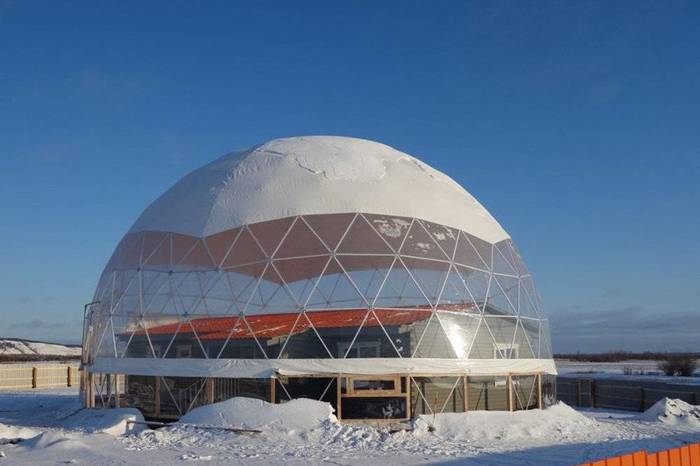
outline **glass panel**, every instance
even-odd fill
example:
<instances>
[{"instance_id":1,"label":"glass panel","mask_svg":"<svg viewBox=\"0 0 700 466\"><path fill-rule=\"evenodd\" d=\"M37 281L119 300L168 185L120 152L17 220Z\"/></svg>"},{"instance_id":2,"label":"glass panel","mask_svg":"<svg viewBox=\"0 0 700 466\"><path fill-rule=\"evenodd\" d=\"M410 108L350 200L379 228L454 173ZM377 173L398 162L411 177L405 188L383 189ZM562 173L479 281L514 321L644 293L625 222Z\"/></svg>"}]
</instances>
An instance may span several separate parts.
<instances>
[{"instance_id":1,"label":"glass panel","mask_svg":"<svg viewBox=\"0 0 700 466\"><path fill-rule=\"evenodd\" d=\"M368 303L372 303L377 295L395 259L390 256L359 256L338 256L338 261L352 281L362 293Z\"/></svg>"},{"instance_id":2,"label":"glass panel","mask_svg":"<svg viewBox=\"0 0 700 466\"><path fill-rule=\"evenodd\" d=\"M375 307L380 307L384 308L391 307L417 308L430 309L431 305L411 276L408 273L400 261L396 261L388 275L375 301Z\"/></svg>"},{"instance_id":3,"label":"glass panel","mask_svg":"<svg viewBox=\"0 0 700 466\"><path fill-rule=\"evenodd\" d=\"M432 304L437 304L439 295L442 291L450 266L448 262L442 262L409 258L403 258L403 262L407 269L411 274L420 288Z\"/></svg>"},{"instance_id":4,"label":"glass panel","mask_svg":"<svg viewBox=\"0 0 700 466\"><path fill-rule=\"evenodd\" d=\"M380 324L374 313L370 311L358 331L354 341L338 341L336 347L337 354L342 354L347 358L399 357L389 337Z\"/></svg>"},{"instance_id":5,"label":"glass panel","mask_svg":"<svg viewBox=\"0 0 700 466\"><path fill-rule=\"evenodd\" d=\"M536 351L534 351L530 340L529 335L534 329L534 333L536 336L538 332L539 322L535 321L529 321L519 320L516 329L514 341L514 345L518 350L517 358L531 359L536 357ZM531 329L528 331L524 330L527 328Z\"/></svg>"},{"instance_id":6,"label":"glass panel","mask_svg":"<svg viewBox=\"0 0 700 466\"><path fill-rule=\"evenodd\" d=\"M469 376L468 378L467 399L468 411L479 410L490 410L505 411L509 410L508 401L507 377L477 377Z\"/></svg>"},{"instance_id":7,"label":"glass panel","mask_svg":"<svg viewBox=\"0 0 700 466\"><path fill-rule=\"evenodd\" d=\"M525 410L538 408L537 395L537 381L535 375L530 375L526 376L512 376L512 382L514 410Z\"/></svg>"},{"instance_id":8,"label":"glass panel","mask_svg":"<svg viewBox=\"0 0 700 466\"><path fill-rule=\"evenodd\" d=\"M244 229L239 235L228 254L220 267L229 268L257 262L265 261L267 257L265 253L247 229Z\"/></svg>"},{"instance_id":9,"label":"glass panel","mask_svg":"<svg viewBox=\"0 0 700 466\"><path fill-rule=\"evenodd\" d=\"M331 259L324 274L318 282L307 304L307 310L341 308L341 309L360 308L367 308L367 303L342 271L342 269L335 259Z\"/></svg>"},{"instance_id":10,"label":"glass panel","mask_svg":"<svg viewBox=\"0 0 700 466\"><path fill-rule=\"evenodd\" d=\"M275 254L275 258L285 258L309 256L320 255L325 255L330 253L320 240L303 221L299 220L292 226Z\"/></svg>"},{"instance_id":11,"label":"glass panel","mask_svg":"<svg viewBox=\"0 0 700 466\"><path fill-rule=\"evenodd\" d=\"M458 231L445 226L421 220L420 222L429 233L431 237L448 259L452 259L454 252L458 237Z\"/></svg>"},{"instance_id":12,"label":"glass panel","mask_svg":"<svg viewBox=\"0 0 700 466\"><path fill-rule=\"evenodd\" d=\"M218 347L218 341L223 349L219 349L218 358L227 359L265 359L265 355L262 350L252 331L246 318L236 318L222 319L220 332L213 332L205 337L206 340L211 340L210 346L214 347ZM256 327L262 332L263 326L260 322L256 322ZM234 321L232 329L227 327ZM251 318L255 321L255 317Z\"/></svg>"},{"instance_id":13,"label":"glass panel","mask_svg":"<svg viewBox=\"0 0 700 466\"><path fill-rule=\"evenodd\" d=\"M314 288L316 282L323 272L329 260L329 256L323 256L319 257L309 257L301 259L293 259L277 260L273 261L273 265L298 303L305 305Z\"/></svg>"},{"instance_id":14,"label":"glass panel","mask_svg":"<svg viewBox=\"0 0 700 466\"><path fill-rule=\"evenodd\" d=\"M340 240L345 233L356 214L323 214L321 215L306 215L302 217L311 228L323 241L329 250L335 250Z\"/></svg>"},{"instance_id":15,"label":"glass panel","mask_svg":"<svg viewBox=\"0 0 700 466\"><path fill-rule=\"evenodd\" d=\"M146 235L144 239L143 254L142 262L145 268L151 269L158 268L167 270L170 266L170 252L171 248L170 239L170 234L159 232L146 232Z\"/></svg>"},{"instance_id":16,"label":"glass panel","mask_svg":"<svg viewBox=\"0 0 700 466\"><path fill-rule=\"evenodd\" d=\"M216 266L221 266L233 244L240 232L240 228L225 231L205 237L204 240Z\"/></svg>"},{"instance_id":17,"label":"glass panel","mask_svg":"<svg viewBox=\"0 0 700 466\"><path fill-rule=\"evenodd\" d=\"M278 357L281 359L301 359L330 358L331 356L324 346L305 313L301 313L293 329L287 338L287 340Z\"/></svg>"},{"instance_id":18,"label":"glass panel","mask_svg":"<svg viewBox=\"0 0 700 466\"><path fill-rule=\"evenodd\" d=\"M352 388L354 392L363 391L396 391L398 388L394 379L352 379Z\"/></svg>"},{"instance_id":19,"label":"glass panel","mask_svg":"<svg viewBox=\"0 0 700 466\"><path fill-rule=\"evenodd\" d=\"M262 348L269 358L277 358L283 345L296 322L300 314L296 313L273 314L249 316L245 316L245 321Z\"/></svg>"},{"instance_id":20,"label":"glass panel","mask_svg":"<svg viewBox=\"0 0 700 466\"><path fill-rule=\"evenodd\" d=\"M213 378L214 390L214 402L220 402L235 397L244 397L258 399L269 402L271 399L271 379L228 378Z\"/></svg>"},{"instance_id":21,"label":"glass panel","mask_svg":"<svg viewBox=\"0 0 700 466\"><path fill-rule=\"evenodd\" d=\"M518 350L512 351L517 319L515 318L484 317L483 321L490 330L493 337L492 358L504 358L511 359L517 356Z\"/></svg>"},{"instance_id":22,"label":"glass panel","mask_svg":"<svg viewBox=\"0 0 700 466\"><path fill-rule=\"evenodd\" d=\"M475 338L481 317L479 315L467 314L456 312L447 312L439 311L438 315L448 339L457 358L463 359L467 358L470 353L473 342Z\"/></svg>"},{"instance_id":23,"label":"glass panel","mask_svg":"<svg viewBox=\"0 0 700 466\"><path fill-rule=\"evenodd\" d=\"M402 256L411 256L421 258L426 258L447 261L451 259L435 243L433 239L423 227L419 221L413 223L400 252Z\"/></svg>"},{"instance_id":24,"label":"glass panel","mask_svg":"<svg viewBox=\"0 0 700 466\"><path fill-rule=\"evenodd\" d=\"M248 226L250 232L262 248L267 256L272 256L275 251L279 246L282 239L296 217L286 218L252 224Z\"/></svg>"},{"instance_id":25,"label":"glass panel","mask_svg":"<svg viewBox=\"0 0 700 466\"><path fill-rule=\"evenodd\" d=\"M301 304L297 302L294 296L290 294L276 270L273 266L268 266L252 295L245 310L246 315L273 313L280 313L297 312L301 309Z\"/></svg>"},{"instance_id":26,"label":"glass panel","mask_svg":"<svg viewBox=\"0 0 700 466\"><path fill-rule=\"evenodd\" d=\"M436 314L433 314L429 320L428 320L417 346L413 354L413 358L456 358L456 355L449 340L446 335Z\"/></svg>"},{"instance_id":27,"label":"glass panel","mask_svg":"<svg viewBox=\"0 0 700 466\"><path fill-rule=\"evenodd\" d=\"M477 268L483 270L490 270L490 254L486 257L482 257L470 241L468 235L462 232L460 232L454 256L454 262L462 265Z\"/></svg>"},{"instance_id":28,"label":"glass panel","mask_svg":"<svg viewBox=\"0 0 700 466\"><path fill-rule=\"evenodd\" d=\"M410 357L414 352L431 316L431 311L406 310L402 309L375 309L374 314L382 324L398 353L403 357Z\"/></svg>"},{"instance_id":29,"label":"glass panel","mask_svg":"<svg viewBox=\"0 0 700 466\"><path fill-rule=\"evenodd\" d=\"M342 399L341 415L343 419L408 419L407 401L406 397L346 397Z\"/></svg>"},{"instance_id":30,"label":"glass panel","mask_svg":"<svg viewBox=\"0 0 700 466\"><path fill-rule=\"evenodd\" d=\"M399 250L408 230L411 225L412 219L404 217L391 217L379 215L368 214L364 214L365 217L378 233L391 247L395 251Z\"/></svg>"},{"instance_id":31,"label":"glass panel","mask_svg":"<svg viewBox=\"0 0 700 466\"><path fill-rule=\"evenodd\" d=\"M415 409L415 414L425 414L449 412L464 412L464 392L463 377L413 377L414 382L420 389L420 396L414 399L419 402Z\"/></svg>"},{"instance_id":32,"label":"glass panel","mask_svg":"<svg viewBox=\"0 0 700 466\"><path fill-rule=\"evenodd\" d=\"M148 376L124 375L124 394L122 398L124 402L122 406L127 407L138 408L145 416L156 416L155 396L156 388L156 377Z\"/></svg>"},{"instance_id":33,"label":"glass panel","mask_svg":"<svg viewBox=\"0 0 700 466\"><path fill-rule=\"evenodd\" d=\"M393 252L387 243L382 239L362 216L357 216L352 225L338 247L338 254L385 254L392 255Z\"/></svg>"}]
</instances>

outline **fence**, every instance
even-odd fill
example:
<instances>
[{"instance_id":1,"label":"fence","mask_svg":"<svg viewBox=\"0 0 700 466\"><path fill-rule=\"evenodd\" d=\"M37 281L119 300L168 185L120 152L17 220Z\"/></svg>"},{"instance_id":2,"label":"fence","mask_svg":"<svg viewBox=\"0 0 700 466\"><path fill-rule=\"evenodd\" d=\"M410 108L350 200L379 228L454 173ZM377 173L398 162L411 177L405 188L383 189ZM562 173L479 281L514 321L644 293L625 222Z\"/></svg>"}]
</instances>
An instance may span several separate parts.
<instances>
[{"instance_id":1,"label":"fence","mask_svg":"<svg viewBox=\"0 0 700 466\"><path fill-rule=\"evenodd\" d=\"M698 404L700 400L700 385L690 385L674 384L669 382L613 379L601 379L557 377L557 398L562 401L572 406L616 409L638 411L644 411L664 397L677 398L692 404Z\"/></svg>"},{"instance_id":2,"label":"fence","mask_svg":"<svg viewBox=\"0 0 700 466\"><path fill-rule=\"evenodd\" d=\"M79 374L77 365L54 364L38 365L34 366L22 365L6 364L0 366L0 390L19 389L46 388L71 387L79 384Z\"/></svg>"},{"instance_id":3,"label":"fence","mask_svg":"<svg viewBox=\"0 0 700 466\"><path fill-rule=\"evenodd\" d=\"M642 451L610 458L598 461L587 463L580 466L665 466L700 466L700 443L680 447L654 453L649 453Z\"/></svg>"}]
</instances>

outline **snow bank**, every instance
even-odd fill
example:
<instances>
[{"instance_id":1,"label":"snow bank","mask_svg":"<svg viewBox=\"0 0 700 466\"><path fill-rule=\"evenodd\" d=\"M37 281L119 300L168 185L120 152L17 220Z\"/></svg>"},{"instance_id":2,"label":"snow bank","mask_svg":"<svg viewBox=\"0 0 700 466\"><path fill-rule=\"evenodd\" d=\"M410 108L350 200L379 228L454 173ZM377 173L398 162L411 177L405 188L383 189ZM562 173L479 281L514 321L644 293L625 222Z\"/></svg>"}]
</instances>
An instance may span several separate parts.
<instances>
[{"instance_id":1,"label":"snow bank","mask_svg":"<svg viewBox=\"0 0 700 466\"><path fill-rule=\"evenodd\" d=\"M330 422L336 423L337 419L333 414L333 408L327 403L303 398L297 399L281 404L272 404L261 400L242 397L237 397L228 400L194 409L180 419L179 424L187 424L223 427L256 428L264 430L278 430L291 431L312 430Z\"/></svg>"},{"instance_id":2,"label":"snow bank","mask_svg":"<svg viewBox=\"0 0 700 466\"><path fill-rule=\"evenodd\" d=\"M81 353L81 347L69 347L64 345L49 343L10 339L0 339L0 354L5 355L26 355L59 356L79 356Z\"/></svg>"},{"instance_id":3,"label":"snow bank","mask_svg":"<svg viewBox=\"0 0 700 466\"><path fill-rule=\"evenodd\" d=\"M0 423L0 445L10 440L19 438L24 439L31 438L39 434L38 432L32 429L27 428L23 427L17 427Z\"/></svg>"},{"instance_id":4,"label":"snow bank","mask_svg":"<svg viewBox=\"0 0 700 466\"><path fill-rule=\"evenodd\" d=\"M675 399L663 398L637 417L644 421L660 421L667 425L685 427L700 428L700 406L696 406L679 399Z\"/></svg>"},{"instance_id":5,"label":"snow bank","mask_svg":"<svg viewBox=\"0 0 700 466\"><path fill-rule=\"evenodd\" d=\"M560 402L544 410L519 411L515 412L475 411L464 413L445 413L434 416L424 415L419 417L415 422L415 430L419 432L427 432L430 425L435 426L435 433L441 437L456 440L485 441L526 441L530 439L575 439L580 437L582 432L594 430L599 426L598 422L584 415L565 404Z\"/></svg>"},{"instance_id":6,"label":"snow bank","mask_svg":"<svg viewBox=\"0 0 700 466\"><path fill-rule=\"evenodd\" d=\"M83 430L89 433L101 432L116 436L137 433L146 428L143 424L138 424L128 423L127 421L145 422L142 415L137 409L131 408L121 408L119 409L84 409L64 420L61 424L62 428Z\"/></svg>"}]
</instances>

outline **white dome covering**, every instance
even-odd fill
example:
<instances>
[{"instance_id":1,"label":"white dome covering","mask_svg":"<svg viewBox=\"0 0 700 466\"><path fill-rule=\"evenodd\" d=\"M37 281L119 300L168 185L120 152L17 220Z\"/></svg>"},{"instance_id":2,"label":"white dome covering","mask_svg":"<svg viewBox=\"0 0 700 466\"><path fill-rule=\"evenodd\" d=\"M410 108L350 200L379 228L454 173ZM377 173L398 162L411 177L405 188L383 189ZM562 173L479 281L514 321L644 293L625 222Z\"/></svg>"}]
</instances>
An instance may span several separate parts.
<instances>
[{"instance_id":1,"label":"white dome covering","mask_svg":"<svg viewBox=\"0 0 700 466\"><path fill-rule=\"evenodd\" d=\"M380 143L355 138L332 136L309 136L277 139L253 148L228 154L203 167L188 174L148 207L129 231L164 231L202 237L244 225L298 215L362 212L419 218L462 230L493 244L510 237L479 202L451 178L411 156Z\"/></svg>"}]
</instances>

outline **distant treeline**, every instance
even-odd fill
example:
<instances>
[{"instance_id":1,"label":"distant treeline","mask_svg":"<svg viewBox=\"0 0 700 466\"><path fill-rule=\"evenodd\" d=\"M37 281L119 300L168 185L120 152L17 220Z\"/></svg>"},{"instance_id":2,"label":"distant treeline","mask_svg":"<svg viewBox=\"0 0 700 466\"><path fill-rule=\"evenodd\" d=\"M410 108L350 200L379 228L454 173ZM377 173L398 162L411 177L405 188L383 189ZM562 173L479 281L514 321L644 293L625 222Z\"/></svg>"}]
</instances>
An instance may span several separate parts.
<instances>
[{"instance_id":1,"label":"distant treeline","mask_svg":"<svg viewBox=\"0 0 700 466\"><path fill-rule=\"evenodd\" d=\"M61 362L76 361L80 360L80 355L50 355L28 354L7 354L5 355L0 355L0 363L15 362L26 362L49 361L56 361Z\"/></svg>"},{"instance_id":2,"label":"distant treeline","mask_svg":"<svg viewBox=\"0 0 700 466\"><path fill-rule=\"evenodd\" d=\"M564 359L583 362L619 362L629 360L651 360L662 361L680 357L689 358L700 359L700 352L644 352L639 353L622 351L611 351L603 353L585 353L563 354L555 354L554 359Z\"/></svg>"}]
</instances>

